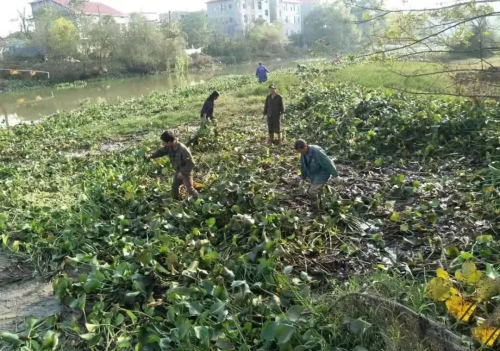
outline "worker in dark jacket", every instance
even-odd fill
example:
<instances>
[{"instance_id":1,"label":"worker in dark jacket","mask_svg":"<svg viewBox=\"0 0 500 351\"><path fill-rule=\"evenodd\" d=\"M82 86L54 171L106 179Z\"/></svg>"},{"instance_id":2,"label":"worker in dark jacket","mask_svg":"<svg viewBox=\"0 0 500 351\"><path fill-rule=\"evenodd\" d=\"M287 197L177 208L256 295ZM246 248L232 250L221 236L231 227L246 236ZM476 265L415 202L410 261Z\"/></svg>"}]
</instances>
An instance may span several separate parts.
<instances>
[{"instance_id":1,"label":"worker in dark jacket","mask_svg":"<svg viewBox=\"0 0 500 351\"><path fill-rule=\"evenodd\" d=\"M207 121L213 121L214 119L214 108L215 102L218 98L220 95L218 91L213 91L209 97L206 100L202 108L201 113L201 122L203 123Z\"/></svg>"},{"instance_id":2,"label":"worker in dark jacket","mask_svg":"<svg viewBox=\"0 0 500 351\"><path fill-rule=\"evenodd\" d=\"M334 182L338 183L342 181L333 162L324 151L321 147L314 145L309 145L303 140L297 140L294 146L297 152L301 154L301 179L304 180L308 177L311 181L311 186L308 193L312 200L317 201L319 200L325 185L329 180L333 176Z\"/></svg>"},{"instance_id":3,"label":"worker in dark jacket","mask_svg":"<svg viewBox=\"0 0 500 351\"><path fill-rule=\"evenodd\" d=\"M168 156L171 164L175 171L172 183L172 194L175 199L179 199L179 189L183 182L189 195L193 196L194 198L198 198L198 192L194 189L193 182L193 174L195 163L189 149L183 144L177 141L177 139L173 133L169 131L165 131L161 136L164 146L156 151L147 158L153 159L165 156Z\"/></svg>"},{"instance_id":4,"label":"worker in dark jacket","mask_svg":"<svg viewBox=\"0 0 500 351\"><path fill-rule=\"evenodd\" d=\"M283 100L281 96L277 92L277 87L272 83L269 87L270 94L267 96L264 107L263 116L265 118L267 118L267 123L269 135L268 143L274 143L274 134L278 134L278 143L281 143L281 122L284 117L285 110Z\"/></svg>"}]
</instances>

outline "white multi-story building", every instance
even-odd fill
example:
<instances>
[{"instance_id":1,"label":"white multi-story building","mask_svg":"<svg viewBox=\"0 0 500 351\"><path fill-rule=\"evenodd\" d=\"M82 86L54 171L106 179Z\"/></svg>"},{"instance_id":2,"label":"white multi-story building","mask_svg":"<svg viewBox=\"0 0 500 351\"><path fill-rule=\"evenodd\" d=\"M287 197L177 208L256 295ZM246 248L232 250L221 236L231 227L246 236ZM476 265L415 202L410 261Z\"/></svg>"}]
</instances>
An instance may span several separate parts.
<instances>
[{"instance_id":1,"label":"white multi-story building","mask_svg":"<svg viewBox=\"0 0 500 351\"><path fill-rule=\"evenodd\" d=\"M301 8L302 0L270 0L271 18L271 22L276 22L281 24L285 35L288 36L302 33L302 27Z\"/></svg>"},{"instance_id":2,"label":"white multi-story building","mask_svg":"<svg viewBox=\"0 0 500 351\"><path fill-rule=\"evenodd\" d=\"M270 22L270 0L211 0L207 2L207 14L210 24L216 28L218 32L222 34L233 35L249 29L256 20L261 19Z\"/></svg>"}]
</instances>

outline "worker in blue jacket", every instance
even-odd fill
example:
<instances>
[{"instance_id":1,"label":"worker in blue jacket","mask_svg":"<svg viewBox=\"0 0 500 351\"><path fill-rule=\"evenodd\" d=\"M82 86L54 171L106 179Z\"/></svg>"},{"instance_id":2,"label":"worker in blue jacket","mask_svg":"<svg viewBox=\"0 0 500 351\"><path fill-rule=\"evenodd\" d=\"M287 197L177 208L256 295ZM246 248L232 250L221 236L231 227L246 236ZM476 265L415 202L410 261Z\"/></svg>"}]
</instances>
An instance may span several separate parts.
<instances>
[{"instance_id":1,"label":"worker in blue jacket","mask_svg":"<svg viewBox=\"0 0 500 351\"><path fill-rule=\"evenodd\" d=\"M329 158L321 147L314 145L309 145L303 140L297 140L294 147L297 152L301 154L301 179L304 180L308 177L311 181L311 186L308 193L312 200L317 201L319 200L324 188L325 184L329 181L330 177L333 177L334 182L339 183L342 181L332 160Z\"/></svg>"}]
</instances>

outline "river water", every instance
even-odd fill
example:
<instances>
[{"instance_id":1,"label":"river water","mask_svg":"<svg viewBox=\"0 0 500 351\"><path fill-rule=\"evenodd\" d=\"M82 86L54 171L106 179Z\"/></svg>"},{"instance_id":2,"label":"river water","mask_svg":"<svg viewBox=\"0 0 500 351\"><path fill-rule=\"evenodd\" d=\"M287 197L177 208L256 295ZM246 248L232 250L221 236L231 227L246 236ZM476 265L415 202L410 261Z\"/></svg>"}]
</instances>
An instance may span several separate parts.
<instances>
[{"instance_id":1,"label":"river water","mask_svg":"<svg viewBox=\"0 0 500 351\"><path fill-rule=\"evenodd\" d=\"M80 106L87 101L98 102L114 102L120 99L128 99L150 93L154 91L164 91L179 87L198 84L216 76L236 74L250 74L255 72L256 64L245 64L225 67L221 69L196 73L191 73L183 75L162 75L115 79L99 82L90 83L81 89L77 87L68 89L44 88L15 93L8 93L0 94L0 128L17 124L35 122L46 116L62 110L71 110ZM287 59L286 61L277 61L267 64L267 68L271 71L277 69L291 67L297 64Z\"/></svg>"}]
</instances>

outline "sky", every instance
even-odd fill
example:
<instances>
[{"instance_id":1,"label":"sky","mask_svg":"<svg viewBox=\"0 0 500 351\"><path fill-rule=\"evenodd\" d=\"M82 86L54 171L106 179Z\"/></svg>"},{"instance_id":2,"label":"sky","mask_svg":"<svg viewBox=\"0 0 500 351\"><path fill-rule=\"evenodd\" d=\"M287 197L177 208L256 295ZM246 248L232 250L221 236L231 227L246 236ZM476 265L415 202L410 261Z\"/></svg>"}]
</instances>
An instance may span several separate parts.
<instances>
[{"instance_id":1,"label":"sky","mask_svg":"<svg viewBox=\"0 0 500 351\"><path fill-rule=\"evenodd\" d=\"M137 12L150 12L165 13L169 11L195 11L207 8L205 4L206 0L95 0L110 6L122 12L128 13ZM31 15L31 9L29 3L33 0L0 0L0 36L5 36L18 30L19 26L15 20L19 11L26 9L26 14ZM389 7L396 7L400 8L415 5L419 7L434 7L438 0L389 0L385 2L392 5ZM446 1L440 0L441 4Z\"/></svg>"}]
</instances>

